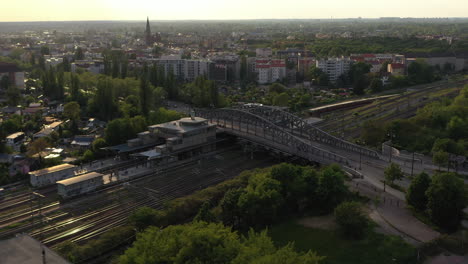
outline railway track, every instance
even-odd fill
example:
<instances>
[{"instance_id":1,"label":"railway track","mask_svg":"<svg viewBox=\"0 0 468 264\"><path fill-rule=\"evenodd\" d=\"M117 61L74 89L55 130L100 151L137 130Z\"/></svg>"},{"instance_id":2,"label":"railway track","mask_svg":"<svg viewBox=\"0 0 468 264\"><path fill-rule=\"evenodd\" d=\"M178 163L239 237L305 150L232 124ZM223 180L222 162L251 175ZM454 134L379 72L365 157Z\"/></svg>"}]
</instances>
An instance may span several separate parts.
<instances>
[{"instance_id":1,"label":"railway track","mask_svg":"<svg viewBox=\"0 0 468 264\"><path fill-rule=\"evenodd\" d=\"M32 236L42 240L49 246L53 246L61 242L68 240L76 242L80 242L98 236L113 227L120 226L126 223L128 216L137 208L141 206L149 206L155 208L162 208L165 203L173 199L193 192L197 190L223 181L235 175L233 173L241 172L240 168L252 168L253 164L242 159L243 155L239 150L236 154L229 154L233 151L230 150L225 152L219 152L226 157L218 164L211 165L212 161L207 162L202 160L201 165L195 161L189 164L184 164L177 168L169 168L155 175L154 172L147 175L130 181L132 183L142 187L155 189L159 194L157 198L150 199L141 195L133 193L137 202L130 202L126 207L119 203L110 205L103 202L101 209L70 217L71 212L61 212L57 214L44 216L49 224L32 230L32 223L28 223L16 228L9 229L0 233L0 237L7 237L19 232L26 232L30 230ZM121 192L123 188L122 184L121 185L111 186L93 194L98 196Z\"/></svg>"},{"instance_id":2,"label":"railway track","mask_svg":"<svg viewBox=\"0 0 468 264\"><path fill-rule=\"evenodd\" d=\"M193 171L193 167L188 167L173 173L168 173L168 177L173 179L170 183L159 181L150 181L154 184L140 183L152 188L160 193L160 197L151 199L146 199L142 202L119 210L107 216L103 219L91 223L86 223L75 228L79 231L67 236L68 231L63 232L52 239L45 239L44 242L47 245L53 246L63 241L68 240L76 242L81 242L88 239L93 238L99 235L113 227L120 226L126 223L128 216L137 208L141 206L149 206L158 209L163 207L166 202L173 199L193 192L200 189L223 181L233 176L238 172L240 172L239 168L247 168L245 160L239 160L221 171L216 170L216 165L203 168L204 171L208 171L208 173L200 173L198 178L192 176L197 175L196 171ZM229 171L235 174L223 174L223 171ZM174 179L173 175L183 175L175 178Z\"/></svg>"},{"instance_id":3,"label":"railway track","mask_svg":"<svg viewBox=\"0 0 468 264\"><path fill-rule=\"evenodd\" d=\"M430 87L423 90L419 90L410 94L387 100L378 104L371 105L358 109L359 112L366 114L356 116L354 113L356 111L349 112L339 118L331 120L327 120L318 125L319 127L326 130L331 133L339 133L344 130L345 130L348 139L357 133L354 128L358 127L368 120L373 120L377 119L382 121L394 119L398 117L408 117L410 112L414 114L417 109L428 103L438 100L442 97L454 96L459 93L460 88L455 91L448 91L442 96L436 97L431 100L420 100L420 96L428 91L435 92L442 90L455 88L451 88L435 86L436 87ZM398 108L398 112L394 110Z\"/></svg>"},{"instance_id":4,"label":"railway track","mask_svg":"<svg viewBox=\"0 0 468 264\"><path fill-rule=\"evenodd\" d=\"M5 198L7 199L0 200L0 212L2 215L0 215L0 219L4 212L12 208L18 207L22 206L31 202L31 191L29 190L25 193L21 193L13 197ZM43 195L46 196L57 191L55 186L50 186L48 187L47 187L35 190L35 192Z\"/></svg>"}]
</instances>

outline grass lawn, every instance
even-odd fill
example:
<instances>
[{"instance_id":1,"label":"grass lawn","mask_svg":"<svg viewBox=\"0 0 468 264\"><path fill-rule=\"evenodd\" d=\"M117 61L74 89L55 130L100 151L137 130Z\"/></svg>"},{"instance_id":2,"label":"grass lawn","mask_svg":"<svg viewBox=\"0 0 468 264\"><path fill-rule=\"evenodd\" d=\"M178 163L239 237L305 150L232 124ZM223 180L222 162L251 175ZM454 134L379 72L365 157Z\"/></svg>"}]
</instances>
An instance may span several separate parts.
<instances>
[{"instance_id":1,"label":"grass lawn","mask_svg":"<svg viewBox=\"0 0 468 264\"><path fill-rule=\"evenodd\" d=\"M278 246L282 246L290 242L294 242L295 248L300 251L306 251L311 250L318 253L316 254L327 257L320 264L400 264L404 263L413 264L417 263L416 258L416 252L414 248L406 243L400 237L386 236L369 230L365 238L361 240L349 240L345 239L336 231L311 228L296 224L295 221L288 222L276 225L270 228L270 234L273 240Z\"/></svg>"}]
</instances>

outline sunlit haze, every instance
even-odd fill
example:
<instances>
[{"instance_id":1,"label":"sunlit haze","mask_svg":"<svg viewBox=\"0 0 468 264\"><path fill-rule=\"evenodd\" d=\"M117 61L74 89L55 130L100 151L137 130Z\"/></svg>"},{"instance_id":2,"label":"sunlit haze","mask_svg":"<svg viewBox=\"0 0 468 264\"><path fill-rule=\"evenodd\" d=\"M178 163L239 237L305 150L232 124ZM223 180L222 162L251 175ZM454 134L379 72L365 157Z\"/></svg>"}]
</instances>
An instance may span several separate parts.
<instances>
[{"instance_id":1,"label":"sunlit haze","mask_svg":"<svg viewBox=\"0 0 468 264\"><path fill-rule=\"evenodd\" d=\"M218 19L257 19L320 18L351 18L360 17L373 18L390 16L395 17L462 17L467 16L468 0L429 1L425 0L395 0L390 2L381 0L330 0L326 1L294 0L285 1L273 0L238 0L234 1L222 0L200 0L196 1L190 0L168 1L140 0L82 0L78 1L64 0L17 0L3 2L0 14L0 21L59 21L82 20L140 20L148 16L153 20Z\"/></svg>"}]
</instances>

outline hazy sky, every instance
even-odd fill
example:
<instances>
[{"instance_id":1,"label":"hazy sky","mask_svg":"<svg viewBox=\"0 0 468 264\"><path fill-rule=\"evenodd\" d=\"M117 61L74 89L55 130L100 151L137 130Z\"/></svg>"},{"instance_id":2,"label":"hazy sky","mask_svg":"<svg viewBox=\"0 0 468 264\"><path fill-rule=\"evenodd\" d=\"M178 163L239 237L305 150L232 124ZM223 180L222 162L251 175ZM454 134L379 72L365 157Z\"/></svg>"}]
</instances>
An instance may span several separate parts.
<instances>
[{"instance_id":1,"label":"hazy sky","mask_svg":"<svg viewBox=\"0 0 468 264\"><path fill-rule=\"evenodd\" d=\"M407 17L468 17L468 0L381 0L245 0L4 0L0 8L0 21L41 21L64 20L141 20L149 16L151 20L216 19L253 19L276 18L343 18L392 16Z\"/></svg>"}]
</instances>

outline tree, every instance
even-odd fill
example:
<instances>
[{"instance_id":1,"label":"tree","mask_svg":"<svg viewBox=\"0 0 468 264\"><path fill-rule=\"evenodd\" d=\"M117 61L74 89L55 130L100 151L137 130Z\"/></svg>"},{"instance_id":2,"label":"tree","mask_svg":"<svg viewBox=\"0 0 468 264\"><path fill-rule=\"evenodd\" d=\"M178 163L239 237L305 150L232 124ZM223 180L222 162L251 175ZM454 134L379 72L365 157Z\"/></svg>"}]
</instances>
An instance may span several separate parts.
<instances>
[{"instance_id":1,"label":"tree","mask_svg":"<svg viewBox=\"0 0 468 264\"><path fill-rule=\"evenodd\" d=\"M183 225L173 225L161 230L152 226L138 236L132 247L126 250L124 255L120 256L118 263L122 264L139 263L155 264L160 263L174 264L183 263L200 263L213 264L217 263L238 264L291 264L295 263L314 264L318 264L323 258L318 256L312 252L300 253L296 252L291 244L279 249L275 247L272 241L265 232L258 234L252 231L249 232L247 237L240 237L236 232L232 232L231 229L220 224L200 222L192 222L194 223Z\"/></svg>"},{"instance_id":2,"label":"tree","mask_svg":"<svg viewBox=\"0 0 468 264\"><path fill-rule=\"evenodd\" d=\"M147 116L149 112L151 95L151 90L149 82L146 77L146 73L140 80L140 88L139 92L140 98L140 108L143 115Z\"/></svg>"},{"instance_id":3,"label":"tree","mask_svg":"<svg viewBox=\"0 0 468 264\"><path fill-rule=\"evenodd\" d=\"M216 218L214 214L210 211L211 207L211 203L209 201L205 201L202 205L198 212L193 221L198 222L198 221L211 222L216 222Z\"/></svg>"},{"instance_id":4,"label":"tree","mask_svg":"<svg viewBox=\"0 0 468 264\"><path fill-rule=\"evenodd\" d=\"M368 225L368 220L362 208L361 204L354 202L343 202L335 208L334 215L335 215L335 219L345 235L351 238L362 238Z\"/></svg>"},{"instance_id":5,"label":"tree","mask_svg":"<svg viewBox=\"0 0 468 264\"><path fill-rule=\"evenodd\" d=\"M151 124L159 124L169 122L180 119L184 116L182 113L172 110L168 110L162 107L161 107L155 111L152 111L149 116L148 121Z\"/></svg>"},{"instance_id":6,"label":"tree","mask_svg":"<svg viewBox=\"0 0 468 264\"><path fill-rule=\"evenodd\" d=\"M139 133L146 130L147 126L146 119L142 116L136 116L132 118L125 118L115 119L109 122L105 130L105 140L110 146L120 144L124 142L129 139L136 137L137 133Z\"/></svg>"},{"instance_id":7,"label":"tree","mask_svg":"<svg viewBox=\"0 0 468 264\"><path fill-rule=\"evenodd\" d=\"M41 55L40 57L39 55L39 60L38 65L39 63L39 69L41 69L43 71L47 70L46 69L45 63L45 59L43 55Z\"/></svg>"},{"instance_id":8,"label":"tree","mask_svg":"<svg viewBox=\"0 0 468 264\"><path fill-rule=\"evenodd\" d=\"M74 122L78 122L80 119L80 106L77 102L73 101L66 104L65 103L63 114L66 118L68 118Z\"/></svg>"},{"instance_id":9,"label":"tree","mask_svg":"<svg viewBox=\"0 0 468 264\"><path fill-rule=\"evenodd\" d=\"M286 93L280 93L282 94L277 94L273 99L273 105L280 106L284 106L282 107L288 106L289 99L289 95Z\"/></svg>"},{"instance_id":10,"label":"tree","mask_svg":"<svg viewBox=\"0 0 468 264\"><path fill-rule=\"evenodd\" d=\"M434 153L433 154L433 160L434 164L438 165L440 170L442 166L444 166L448 164L449 155L447 152L443 151L438 151Z\"/></svg>"},{"instance_id":11,"label":"tree","mask_svg":"<svg viewBox=\"0 0 468 264\"><path fill-rule=\"evenodd\" d=\"M429 187L431 183L431 179L428 174L422 172L415 177L412 181L407 191L406 196L407 203L412 206L416 209L422 211L426 209L428 199L427 198L426 192Z\"/></svg>"},{"instance_id":12,"label":"tree","mask_svg":"<svg viewBox=\"0 0 468 264\"><path fill-rule=\"evenodd\" d=\"M36 60L35 53L31 53L30 59L30 63L33 67L36 63Z\"/></svg>"},{"instance_id":13,"label":"tree","mask_svg":"<svg viewBox=\"0 0 468 264\"><path fill-rule=\"evenodd\" d=\"M30 156L39 153L45 149L46 148L50 146L50 144L47 140L47 139L43 137L35 140L30 143L27 148L27 154Z\"/></svg>"},{"instance_id":14,"label":"tree","mask_svg":"<svg viewBox=\"0 0 468 264\"><path fill-rule=\"evenodd\" d=\"M313 67L312 65L308 73L308 74L312 80L315 80L315 83L321 86L327 86L329 82L329 78L328 75L319 68L314 65Z\"/></svg>"},{"instance_id":15,"label":"tree","mask_svg":"<svg viewBox=\"0 0 468 264\"><path fill-rule=\"evenodd\" d=\"M385 170L384 172L385 178L385 180L393 184L395 180L401 180L404 176L404 174L398 164L392 162Z\"/></svg>"},{"instance_id":16,"label":"tree","mask_svg":"<svg viewBox=\"0 0 468 264\"><path fill-rule=\"evenodd\" d=\"M90 150L89 149L85 151L82 158L83 162L90 162L94 160L95 158L94 153Z\"/></svg>"},{"instance_id":17,"label":"tree","mask_svg":"<svg viewBox=\"0 0 468 264\"><path fill-rule=\"evenodd\" d=\"M62 64L62 68L64 72L70 72L71 70L71 65L68 59L68 57L64 57L63 60Z\"/></svg>"},{"instance_id":18,"label":"tree","mask_svg":"<svg viewBox=\"0 0 468 264\"><path fill-rule=\"evenodd\" d=\"M132 225L136 227L137 230L141 231L152 225L156 225L155 224L158 217L158 211L152 208L144 206L139 208L133 213L130 215L129 220Z\"/></svg>"},{"instance_id":19,"label":"tree","mask_svg":"<svg viewBox=\"0 0 468 264\"><path fill-rule=\"evenodd\" d=\"M319 178L317 192L317 196L316 203L322 210L330 212L337 205L342 202L348 192L347 188L344 182L344 173L341 168L337 165L332 165L323 169L319 174Z\"/></svg>"},{"instance_id":20,"label":"tree","mask_svg":"<svg viewBox=\"0 0 468 264\"><path fill-rule=\"evenodd\" d=\"M382 91L383 87L382 81L377 77L374 77L370 82L369 88L370 88L373 93L376 93Z\"/></svg>"},{"instance_id":21,"label":"tree","mask_svg":"<svg viewBox=\"0 0 468 264\"><path fill-rule=\"evenodd\" d=\"M42 56L46 55L50 55L50 50L48 46L41 46L40 51L40 52Z\"/></svg>"},{"instance_id":22,"label":"tree","mask_svg":"<svg viewBox=\"0 0 468 264\"><path fill-rule=\"evenodd\" d=\"M362 62L357 62L351 66L349 73L349 78L353 86L353 91L354 93L359 95L363 94L365 89L369 86L369 82L367 74L369 73L372 66L369 64Z\"/></svg>"},{"instance_id":23,"label":"tree","mask_svg":"<svg viewBox=\"0 0 468 264\"><path fill-rule=\"evenodd\" d=\"M273 83L269 88L269 92L271 93L275 93L280 94L286 92L286 87L283 85L279 83Z\"/></svg>"},{"instance_id":24,"label":"tree","mask_svg":"<svg viewBox=\"0 0 468 264\"><path fill-rule=\"evenodd\" d=\"M240 189L229 189L225 194L223 198L220 202L221 214L221 219L224 224L228 226L231 226L236 229L240 228L241 217L241 213L238 205L239 197L243 194L244 190Z\"/></svg>"},{"instance_id":25,"label":"tree","mask_svg":"<svg viewBox=\"0 0 468 264\"><path fill-rule=\"evenodd\" d=\"M8 104L14 106L18 105L20 103L21 99L21 94L18 88L12 85L7 89L6 94L8 100Z\"/></svg>"},{"instance_id":26,"label":"tree","mask_svg":"<svg viewBox=\"0 0 468 264\"><path fill-rule=\"evenodd\" d=\"M385 127L381 124L374 121L367 121L363 124L362 128L361 139L366 145L377 147L384 141L386 132Z\"/></svg>"},{"instance_id":27,"label":"tree","mask_svg":"<svg viewBox=\"0 0 468 264\"><path fill-rule=\"evenodd\" d=\"M89 109L102 120L110 120L115 117L118 113L118 109L117 105L115 101L115 93L113 88L111 79L107 77L106 78L102 78L98 80L97 86L97 90L94 97L92 103L92 107Z\"/></svg>"},{"instance_id":28,"label":"tree","mask_svg":"<svg viewBox=\"0 0 468 264\"><path fill-rule=\"evenodd\" d=\"M22 127L23 123L23 119L22 116L18 115L15 114L15 115L10 116L10 118L2 123L1 124L0 131L5 133L8 134L14 133L20 131Z\"/></svg>"},{"instance_id":29,"label":"tree","mask_svg":"<svg viewBox=\"0 0 468 264\"><path fill-rule=\"evenodd\" d=\"M426 193L428 200L427 206L430 218L437 225L449 231L454 231L458 226L463 216L462 210L466 207L466 195L463 180L460 179L452 173L438 173L433 176L432 181Z\"/></svg>"},{"instance_id":30,"label":"tree","mask_svg":"<svg viewBox=\"0 0 468 264\"><path fill-rule=\"evenodd\" d=\"M78 47L75 52L74 57L75 60L82 60L84 59L84 55L83 51L81 47Z\"/></svg>"},{"instance_id":31,"label":"tree","mask_svg":"<svg viewBox=\"0 0 468 264\"><path fill-rule=\"evenodd\" d=\"M415 84L419 84L431 82L435 79L433 67L427 64L424 60L419 60L419 59L409 64L408 69L408 78Z\"/></svg>"},{"instance_id":32,"label":"tree","mask_svg":"<svg viewBox=\"0 0 468 264\"><path fill-rule=\"evenodd\" d=\"M450 138L456 140L464 138L468 138L468 122L465 118L465 120L458 116L453 116L447 125L448 135L449 133Z\"/></svg>"},{"instance_id":33,"label":"tree","mask_svg":"<svg viewBox=\"0 0 468 264\"><path fill-rule=\"evenodd\" d=\"M264 174L255 174L249 181L249 185L240 196L238 202L238 206L241 213L239 217L241 220L241 226L245 231L251 227L259 227L270 224L278 220L282 208L284 204L284 200L281 194L281 183L274 179L269 178Z\"/></svg>"},{"instance_id":34,"label":"tree","mask_svg":"<svg viewBox=\"0 0 468 264\"><path fill-rule=\"evenodd\" d=\"M283 163L272 167L270 174L272 178L281 182L282 188L281 193L285 201L285 210L294 213L300 212L305 208L310 207L310 206L314 199L313 194L316 193L318 185L318 176L316 170L308 167L302 167L293 165L291 164Z\"/></svg>"},{"instance_id":35,"label":"tree","mask_svg":"<svg viewBox=\"0 0 468 264\"><path fill-rule=\"evenodd\" d=\"M80 90L80 80L77 74L71 74L70 87L70 96L72 101L79 101L81 97Z\"/></svg>"},{"instance_id":36,"label":"tree","mask_svg":"<svg viewBox=\"0 0 468 264\"><path fill-rule=\"evenodd\" d=\"M107 147L107 143L104 138L98 138L94 140L92 144L92 148L94 152L98 152L102 150L101 149L105 147L106 145Z\"/></svg>"},{"instance_id":37,"label":"tree","mask_svg":"<svg viewBox=\"0 0 468 264\"><path fill-rule=\"evenodd\" d=\"M240 246L238 235L219 224L208 224L201 222L197 222L190 225L178 226L170 226L162 230L152 227L141 234L131 248L126 251L124 255L119 258L119 264L132 263L195 263L229 263L238 253Z\"/></svg>"}]
</instances>

